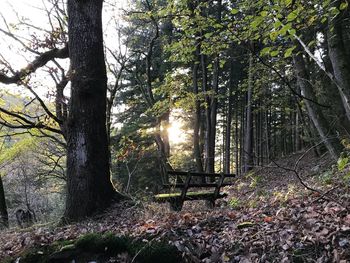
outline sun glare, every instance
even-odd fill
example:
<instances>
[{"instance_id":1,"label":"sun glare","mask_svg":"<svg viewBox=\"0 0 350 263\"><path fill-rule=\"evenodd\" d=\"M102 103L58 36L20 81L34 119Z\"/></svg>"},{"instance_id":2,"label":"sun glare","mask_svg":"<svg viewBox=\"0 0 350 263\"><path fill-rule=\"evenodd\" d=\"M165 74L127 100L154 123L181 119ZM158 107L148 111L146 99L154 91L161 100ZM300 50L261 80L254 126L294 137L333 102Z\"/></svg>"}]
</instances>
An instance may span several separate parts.
<instances>
[{"instance_id":1,"label":"sun glare","mask_svg":"<svg viewBox=\"0 0 350 263\"><path fill-rule=\"evenodd\" d=\"M181 121L176 120L172 120L171 123L171 124L168 129L169 139L170 143L173 144L180 144L185 142L186 140L187 135L185 131L183 129Z\"/></svg>"}]
</instances>

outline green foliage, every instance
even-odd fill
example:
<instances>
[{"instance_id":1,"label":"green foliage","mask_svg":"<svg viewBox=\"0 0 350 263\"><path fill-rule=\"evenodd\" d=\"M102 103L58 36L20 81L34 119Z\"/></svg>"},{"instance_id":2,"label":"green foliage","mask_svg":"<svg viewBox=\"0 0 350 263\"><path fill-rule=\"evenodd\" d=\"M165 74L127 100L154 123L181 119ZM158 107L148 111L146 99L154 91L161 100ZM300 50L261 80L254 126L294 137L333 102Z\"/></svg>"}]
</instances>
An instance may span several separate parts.
<instances>
[{"instance_id":1,"label":"green foliage","mask_svg":"<svg viewBox=\"0 0 350 263\"><path fill-rule=\"evenodd\" d=\"M248 176L251 180L251 182L249 186L250 187L254 188L258 186L262 181L262 179L263 179L261 175L254 175L254 173L250 173L249 175L248 173Z\"/></svg>"},{"instance_id":2,"label":"green foliage","mask_svg":"<svg viewBox=\"0 0 350 263\"><path fill-rule=\"evenodd\" d=\"M328 170L326 171L321 174L320 175L319 177L322 183L327 184L331 184L333 182L333 178L334 178L332 170Z\"/></svg>"},{"instance_id":3,"label":"green foliage","mask_svg":"<svg viewBox=\"0 0 350 263\"><path fill-rule=\"evenodd\" d=\"M36 147L38 140L38 138L30 136L29 136L22 138L8 147L7 147L0 152L0 165L1 165L6 162L8 162L12 160L22 153L26 152Z\"/></svg>"},{"instance_id":4,"label":"green foliage","mask_svg":"<svg viewBox=\"0 0 350 263\"><path fill-rule=\"evenodd\" d=\"M337 162L338 168L339 171L343 171L347 165L349 161L349 157L340 157Z\"/></svg>"},{"instance_id":5,"label":"green foliage","mask_svg":"<svg viewBox=\"0 0 350 263\"><path fill-rule=\"evenodd\" d=\"M238 198L234 197L232 197L229 201L229 205L231 208L236 209L240 208L242 204L241 203L241 202Z\"/></svg>"},{"instance_id":6,"label":"green foliage","mask_svg":"<svg viewBox=\"0 0 350 263\"><path fill-rule=\"evenodd\" d=\"M339 7L339 10L342 11L348 8L348 3L349 2L345 1L341 3Z\"/></svg>"}]
</instances>

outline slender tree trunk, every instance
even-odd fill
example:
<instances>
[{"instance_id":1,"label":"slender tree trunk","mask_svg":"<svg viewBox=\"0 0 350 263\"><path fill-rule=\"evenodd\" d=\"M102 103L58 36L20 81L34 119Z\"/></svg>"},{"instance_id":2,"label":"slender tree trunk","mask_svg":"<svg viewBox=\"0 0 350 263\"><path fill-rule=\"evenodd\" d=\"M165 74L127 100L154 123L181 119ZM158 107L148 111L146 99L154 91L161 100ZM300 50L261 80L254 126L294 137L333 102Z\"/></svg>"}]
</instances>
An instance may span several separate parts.
<instances>
[{"instance_id":1,"label":"slender tree trunk","mask_svg":"<svg viewBox=\"0 0 350 263\"><path fill-rule=\"evenodd\" d=\"M239 146L240 140L240 135L239 126L238 108L236 108L235 115L235 131L234 136L235 134L235 172L238 177L240 174L240 169L241 165L240 160L240 144ZM236 105L238 105L237 103L238 99L236 97L235 102L236 100Z\"/></svg>"},{"instance_id":2,"label":"slender tree trunk","mask_svg":"<svg viewBox=\"0 0 350 263\"><path fill-rule=\"evenodd\" d=\"M210 99L210 108L209 106L210 114L210 127L207 128L210 129L209 135L208 156L208 165L207 170L210 174L215 172L215 152L216 138L217 118L218 98L217 98L219 87L219 77L220 73L219 58L219 54L216 54L213 65L213 76L212 87L213 93ZM222 0L217 0L217 22L219 23L221 22Z\"/></svg>"},{"instance_id":3,"label":"slender tree trunk","mask_svg":"<svg viewBox=\"0 0 350 263\"><path fill-rule=\"evenodd\" d=\"M218 58L215 58L214 64L213 75L213 94L210 99L210 108L209 106L210 114L210 122L209 120L210 126L207 128L210 129L208 136L208 161L207 170L210 174L215 172L215 147L216 143L217 109L217 105L218 101L217 97L218 91L219 73L220 71L219 66L219 62Z\"/></svg>"},{"instance_id":4,"label":"slender tree trunk","mask_svg":"<svg viewBox=\"0 0 350 263\"><path fill-rule=\"evenodd\" d=\"M205 142L204 146L205 156L205 170L206 172L210 172L210 166L209 168L210 160L209 162L210 156L210 149L209 151L210 146L211 130L212 132L211 125L211 116L210 118L211 110L211 104L209 95L207 94L205 99L206 103L205 116L205 122L206 126L205 133ZM206 56L203 54L201 54L201 58L202 78L202 88L203 92L208 92L207 79L207 67Z\"/></svg>"},{"instance_id":5,"label":"slender tree trunk","mask_svg":"<svg viewBox=\"0 0 350 263\"><path fill-rule=\"evenodd\" d=\"M265 121L265 140L266 142L265 147L266 157L265 162L268 163L270 162L270 158L271 152L270 154L271 142L271 124L269 116L269 110L268 107L264 113Z\"/></svg>"},{"instance_id":6,"label":"slender tree trunk","mask_svg":"<svg viewBox=\"0 0 350 263\"><path fill-rule=\"evenodd\" d=\"M249 58L248 88L247 95L246 118L246 128L245 132L244 149L244 167L243 172L245 173L252 169L253 165L253 114L252 110L253 94L253 75L252 77L253 57L250 53Z\"/></svg>"},{"instance_id":7,"label":"slender tree trunk","mask_svg":"<svg viewBox=\"0 0 350 263\"><path fill-rule=\"evenodd\" d=\"M167 158L171 157L170 156L170 146L169 135L168 130L170 126L170 111L166 111L162 116L161 124L162 126L161 137L164 143L164 153Z\"/></svg>"},{"instance_id":8,"label":"slender tree trunk","mask_svg":"<svg viewBox=\"0 0 350 263\"><path fill-rule=\"evenodd\" d=\"M233 87L234 81L233 82L234 75L233 77L234 69L234 65L232 60L231 59L230 70L229 82L228 85L229 85L228 90L228 106L226 118L226 129L225 146L226 146L224 159L225 167L225 173L230 173L231 155L231 133L232 125L233 98L233 94L232 96L233 91Z\"/></svg>"},{"instance_id":9,"label":"slender tree trunk","mask_svg":"<svg viewBox=\"0 0 350 263\"><path fill-rule=\"evenodd\" d=\"M198 74L199 62L195 61L193 65L192 74L193 87L193 91L196 97L195 105L194 120L194 131L193 138L194 154L196 165L196 170L199 172L203 172L202 153L201 154L200 143L200 138L199 131L200 133L201 112L200 101L198 97L199 90L198 85ZM196 54L196 58L200 57L199 56L200 51L199 49L199 45L197 45Z\"/></svg>"},{"instance_id":10,"label":"slender tree trunk","mask_svg":"<svg viewBox=\"0 0 350 263\"><path fill-rule=\"evenodd\" d=\"M9 226L8 217L7 207L6 203L5 194L2 177L0 174L0 229L5 228L6 228Z\"/></svg>"},{"instance_id":11,"label":"slender tree trunk","mask_svg":"<svg viewBox=\"0 0 350 263\"><path fill-rule=\"evenodd\" d=\"M300 117L298 112L299 111L295 112L295 151L297 152L301 150L301 142L300 133L301 135L300 128Z\"/></svg>"},{"instance_id":12,"label":"slender tree trunk","mask_svg":"<svg viewBox=\"0 0 350 263\"><path fill-rule=\"evenodd\" d=\"M327 148L331 156L335 160L337 160L341 151L341 145L336 135L330 127L321 110L314 104L310 100L305 100L305 102L308 114L314 125L320 137ZM316 97L313 91L312 87L309 82L309 76L305 66L303 55L300 53L293 56L294 64L297 76L297 82L304 96L315 101L317 101Z\"/></svg>"},{"instance_id":13,"label":"slender tree trunk","mask_svg":"<svg viewBox=\"0 0 350 263\"><path fill-rule=\"evenodd\" d=\"M106 126L106 104L107 82L103 44L102 21L102 0L68 0L68 15L69 51L72 72L71 81L71 97L67 133L67 197L65 215L66 220L71 221L78 220L90 215L108 206L113 198L115 191L110 179L108 144Z\"/></svg>"},{"instance_id":14,"label":"slender tree trunk","mask_svg":"<svg viewBox=\"0 0 350 263\"><path fill-rule=\"evenodd\" d=\"M246 111L246 107L245 109L246 103L246 99L244 95L242 93L241 98L241 107L240 130L239 128L240 133L239 137L240 153L239 152L240 158L240 174L244 173L244 165L245 159L244 161L245 156L244 149L245 142L246 126L246 115L245 117Z\"/></svg>"}]
</instances>

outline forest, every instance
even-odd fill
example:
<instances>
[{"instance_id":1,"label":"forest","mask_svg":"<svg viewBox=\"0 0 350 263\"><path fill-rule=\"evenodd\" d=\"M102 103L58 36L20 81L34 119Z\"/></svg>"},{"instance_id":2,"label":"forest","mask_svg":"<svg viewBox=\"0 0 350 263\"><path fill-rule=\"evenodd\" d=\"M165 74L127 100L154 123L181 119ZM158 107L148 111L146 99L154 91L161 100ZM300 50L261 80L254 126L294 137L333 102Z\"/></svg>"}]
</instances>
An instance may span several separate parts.
<instances>
[{"instance_id":1,"label":"forest","mask_svg":"<svg viewBox=\"0 0 350 263\"><path fill-rule=\"evenodd\" d=\"M0 262L311 262L350 262L350 13L349 0L116 0L70 0L14 1L0 0Z\"/></svg>"}]
</instances>

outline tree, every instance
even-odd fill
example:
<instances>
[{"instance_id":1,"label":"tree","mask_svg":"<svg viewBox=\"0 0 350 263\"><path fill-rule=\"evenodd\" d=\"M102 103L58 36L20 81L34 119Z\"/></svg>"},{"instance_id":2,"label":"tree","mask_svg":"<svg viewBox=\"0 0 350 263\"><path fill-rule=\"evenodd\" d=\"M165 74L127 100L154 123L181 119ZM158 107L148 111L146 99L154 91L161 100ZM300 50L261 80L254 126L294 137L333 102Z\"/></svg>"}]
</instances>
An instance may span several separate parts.
<instances>
[{"instance_id":1,"label":"tree","mask_svg":"<svg viewBox=\"0 0 350 263\"><path fill-rule=\"evenodd\" d=\"M340 154L341 150L341 145L337 137L334 133L332 127L330 127L321 110L313 103L305 99L306 108L311 120L315 126L323 142L326 146L331 156L335 160L337 160ZM301 52L293 57L297 77L297 81L303 95L315 101L316 101L316 97L310 84L309 78L303 57Z\"/></svg>"},{"instance_id":2,"label":"tree","mask_svg":"<svg viewBox=\"0 0 350 263\"><path fill-rule=\"evenodd\" d=\"M107 81L102 32L102 10L103 0L93 1L67 0L68 12L68 26L69 44L59 50L53 43L54 49L42 53L32 50L38 56L24 69L17 72L12 70L14 76L7 76L5 71L0 73L0 82L7 84L16 83L26 87L26 77L56 58L65 58L69 56L71 65L69 79L64 73L62 80L56 84L60 89L56 95L62 97L56 97L56 115L51 112L40 97L36 94L35 98L39 101L50 118L59 124L60 129L54 124L34 121L24 114L11 112L1 107L2 113L16 119L16 125L4 119L3 124L11 128L21 128L46 130L63 134L67 142L67 195L66 208L64 216L67 221L78 220L108 206L116 193L110 179L108 143L106 128L106 107ZM71 92L68 112L64 105L63 90L69 80L71 84ZM52 4L60 10L56 1ZM65 22L60 20L60 25Z\"/></svg>"},{"instance_id":3,"label":"tree","mask_svg":"<svg viewBox=\"0 0 350 263\"><path fill-rule=\"evenodd\" d=\"M85 1L75 0L68 0L68 19L69 51L71 66L71 97L67 127L67 198L65 216L68 220L78 220L108 206L114 196L115 191L110 178L108 144L106 126L106 105L107 81L103 42L102 23L102 0L89 0Z\"/></svg>"},{"instance_id":4,"label":"tree","mask_svg":"<svg viewBox=\"0 0 350 263\"><path fill-rule=\"evenodd\" d=\"M0 173L0 229L8 227L9 223L8 222L8 215L6 201L5 196L5 192L3 184L2 176ZM5 140L4 140L0 148L0 151L2 151Z\"/></svg>"},{"instance_id":5,"label":"tree","mask_svg":"<svg viewBox=\"0 0 350 263\"><path fill-rule=\"evenodd\" d=\"M8 215L6 201L5 197L5 193L3 183L2 177L0 174L0 229L5 228L7 228L9 224L8 221Z\"/></svg>"}]
</instances>

